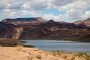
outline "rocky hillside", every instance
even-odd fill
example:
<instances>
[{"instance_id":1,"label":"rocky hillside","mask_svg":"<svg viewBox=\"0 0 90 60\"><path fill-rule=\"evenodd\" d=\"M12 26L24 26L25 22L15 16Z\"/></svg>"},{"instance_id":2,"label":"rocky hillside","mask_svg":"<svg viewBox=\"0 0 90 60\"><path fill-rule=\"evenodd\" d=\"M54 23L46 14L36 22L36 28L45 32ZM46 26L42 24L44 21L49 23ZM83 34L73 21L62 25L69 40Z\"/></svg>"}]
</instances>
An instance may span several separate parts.
<instances>
[{"instance_id":1,"label":"rocky hillside","mask_svg":"<svg viewBox=\"0 0 90 60\"><path fill-rule=\"evenodd\" d=\"M52 32L45 28L41 26L25 26L21 27L16 27L8 28L1 30L0 31L0 38L7 38L20 39L29 39L38 38L42 36L46 36L51 34Z\"/></svg>"},{"instance_id":2,"label":"rocky hillside","mask_svg":"<svg viewBox=\"0 0 90 60\"><path fill-rule=\"evenodd\" d=\"M48 54L43 51L39 49L28 48L24 48L18 47L19 48L13 47L0 47L0 57L1 59L0 60L2 59L3 60L58 60L56 59L61 60L65 60L63 59L62 59L58 57L56 57L52 55ZM6 52L6 50L7 50L7 51ZM47 57L47 55L48 55L48 56Z\"/></svg>"},{"instance_id":3,"label":"rocky hillside","mask_svg":"<svg viewBox=\"0 0 90 60\"><path fill-rule=\"evenodd\" d=\"M86 25L88 27L90 27L90 18L89 18L85 20L76 21L75 24L78 25L83 25L81 26Z\"/></svg>"},{"instance_id":4,"label":"rocky hillside","mask_svg":"<svg viewBox=\"0 0 90 60\"><path fill-rule=\"evenodd\" d=\"M77 41L75 40L80 41L90 41L89 36L88 38L86 37L90 35L90 33L89 27L88 27L84 24L86 23L81 23L77 25L77 24L72 23L68 23L62 22L64 23L60 22L62 23L58 22L56 22L52 20L48 21L44 21L43 19L39 18L24 18L26 19L22 18L24 19L18 18L14 20L9 19L11 20L4 20L1 22L0 23L0 38L6 38L21 39L41 39L39 38L44 39L55 39L62 40L60 39L69 40L73 40ZM24 23L26 24L22 24L20 23L16 24L16 20L18 22L26 22ZM7 23L11 21L12 21L14 22L12 23ZM36 23L34 22L35 20L36 22ZM25 23L27 22L29 22L29 23Z\"/></svg>"},{"instance_id":5,"label":"rocky hillside","mask_svg":"<svg viewBox=\"0 0 90 60\"><path fill-rule=\"evenodd\" d=\"M9 28L15 26L12 24L8 24L5 22L0 22L0 29L4 29Z\"/></svg>"}]
</instances>

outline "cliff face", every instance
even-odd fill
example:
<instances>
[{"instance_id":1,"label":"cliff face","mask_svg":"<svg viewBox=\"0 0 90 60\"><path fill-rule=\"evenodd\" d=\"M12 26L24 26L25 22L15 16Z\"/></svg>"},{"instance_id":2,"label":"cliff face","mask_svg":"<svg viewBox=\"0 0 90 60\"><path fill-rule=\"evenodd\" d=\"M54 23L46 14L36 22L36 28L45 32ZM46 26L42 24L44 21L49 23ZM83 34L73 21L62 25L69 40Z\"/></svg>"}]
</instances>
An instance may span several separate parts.
<instances>
[{"instance_id":1,"label":"cliff face","mask_svg":"<svg viewBox=\"0 0 90 60\"><path fill-rule=\"evenodd\" d=\"M52 32L51 31L47 29L42 27L43 26L25 26L23 27L17 27L7 28L3 30L0 30L0 38L7 38L20 39L29 39L38 38L42 36L50 35Z\"/></svg>"},{"instance_id":2,"label":"cliff face","mask_svg":"<svg viewBox=\"0 0 90 60\"><path fill-rule=\"evenodd\" d=\"M41 26L29 26L24 28L22 33L20 37L20 39L29 39L38 38L44 36L50 35L52 32L45 28Z\"/></svg>"},{"instance_id":3,"label":"cliff face","mask_svg":"<svg viewBox=\"0 0 90 60\"><path fill-rule=\"evenodd\" d=\"M0 38L6 38L21 39L35 39L39 38L50 39L65 39L65 38L69 40L69 39L73 38L71 39L78 40L83 38L85 39L88 37L85 37L90 35L90 31L89 28L84 24L86 23L73 24L75 23L64 23L56 22L52 20L46 22L41 18L31 18L27 19L29 18L25 19L27 18L23 19L25 18L21 19L23 18L19 18L15 20L3 20L3 22L0 22ZM14 22L12 23L8 23L8 22L12 21ZM24 22L26 23L24 24L23 24ZM28 23L25 22L30 22ZM22 21L23 23L21 23ZM30 19L32 20L29 20ZM16 23L17 22L19 23ZM13 24L14 23L16 24Z\"/></svg>"},{"instance_id":4,"label":"cliff face","mask_svg":"<svg viewBox=\"0 0 90 60\"><path fill-rule=\"evenodd\" d=\"M0 38L10 38L15 39L19 39L19 36L20 38L22 31L23 33L23 28L6 28L8 29L0 30Z\"/></svg>"},{"instance_id":5,"label":"cliff face","mask_svg":"<svg viewBox=\"0 0 90 60\"><path fill-rule=\"evenodd\" d=\"M4 29L9 28L15 26L12 24L8 24L4 22L0 22L0 29Z\"/></svg>"},{"instance_id":6,"label":"cliff face","mask_svg":"<svg viewBox=\"0 0 90 60\"><path fill-rule=\"evenodd\" d=\"M12 38L16 39L20 39L18 38L20 37L22 32L23 32L23 28L15 28L16 32L12 37Z\"/></svg>"}]
</instances>

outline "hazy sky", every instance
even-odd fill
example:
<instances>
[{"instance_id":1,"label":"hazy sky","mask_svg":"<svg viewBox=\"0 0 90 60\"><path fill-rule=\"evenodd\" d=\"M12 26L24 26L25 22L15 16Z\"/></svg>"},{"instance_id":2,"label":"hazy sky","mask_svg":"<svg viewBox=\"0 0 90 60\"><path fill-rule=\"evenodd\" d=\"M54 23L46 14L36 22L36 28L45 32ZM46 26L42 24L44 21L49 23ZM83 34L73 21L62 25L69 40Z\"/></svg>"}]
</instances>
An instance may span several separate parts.
<instances>
[{"instance_id":1,"label":"hazy sky","mask_svg":"<svg viewBox=\"0 0 90 60\"><path fill-rule=\"evenodd\" d=\"M56 21L61 21L72 22L80 20L86 19L90 17L90 0L0 0L0 20L2 20L8 18L12 18L27 17L41 17L46 20L48 20L52 19Z\"/></svg>"}]
</instances>

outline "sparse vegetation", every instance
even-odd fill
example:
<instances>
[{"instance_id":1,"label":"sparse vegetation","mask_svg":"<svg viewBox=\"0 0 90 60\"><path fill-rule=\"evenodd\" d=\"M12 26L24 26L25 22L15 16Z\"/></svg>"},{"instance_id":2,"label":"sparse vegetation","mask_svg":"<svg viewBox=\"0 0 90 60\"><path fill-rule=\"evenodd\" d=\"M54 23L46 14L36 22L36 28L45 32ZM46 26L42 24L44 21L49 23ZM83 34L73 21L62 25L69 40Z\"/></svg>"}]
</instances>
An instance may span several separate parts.
<instances>
[{"instance_id":1,"label":"sparse vegetation","mask_svg":"<svg viewBox=\"0 0 90 60\"><path fill-rule=\"evenodd\" d=\"M85 57L86 60L90 60L90 57Z\"/></svg>"},{"instance_id":2,"label":"sparse vegetation","mask_svg":"<svg viewBox=\"0 0 90 60\"><path fill-rule=\"evenodd\" d=\"M40 54L36 54L36 56L35 57L39 59L41 59L41 55Z\"/></svg>"},{"instance_id":3,"label":"sparse vegetation","mask_svg":"<svg viewBox=\"0 0 90 60\"><path fill-rule=\"evenodd\" d=\"M53 56L56 56L56 53L53 53Z\"/></svg>"},{"instance_id":4,"label":"sparse vegetation","mask_svg":"<svg viewBox=\"0 0 90 60\"><path fill-rule=\"evenodd\" d=\"M3 47L15 47L17 45L23 45L21 44L23 43L18 40L10 39L5 39L7 38L3 39L5 38L1 39L0 40L0 45Z\"/></svg>"},{"instance_id":5,"label":"sparse vegetation","mask_svg":"<svg viewBox=\"0 0 90 60\"><path fill-rule=\"evenodd\" d=\"M24 43L28 43L25 41L20 41L20 42Z\"/></svg>"},{"instance_id":6,"label":"sparse vegetation","mask_svg":"<svg viewBox=\"0 0 90 60\"><path fill-rule=\"evenodd\" d=\"M75 58L76 57L72 57L71 60L74 60Z\"/></svg>"},{"instance_id":7,"label":"sparse vegetation","mask_svg":"<svg viewBox=\"0 0 90 60\"><path fill-rule=\"evenodd\" d=\"M25 47L22 45L16 45L16 47Z\"/></svg>"},{"instance_id":8,"label":"sparse vegetation","mask_svg":"<svg viewBox=\"0 0 90 60\"><path fill-rule=\"evenodd\" d=\"M46 50L42 50L45 51L46 53Z\"/></svg>"},{"instance_id":9,"label":"sparse vegetation","mask_svg":"<svg viewBox=\"0 0 90 60\"><path fill-rule=\"evenodd\" d=\"M78 56L80 57L81 55L81 57L85 54L82 52L78 52L77 55Z\"/></svg>"},{"instance_id":10,"label":"sparse vegetation","mask_svg":"<svg viewBox=\"0 0 90 60\"><path fill-rule=\"evenodd\" d=\"M36 46L30 45L22 45L25 47L34 47Z\"/></svg>"},{"instance_id":11,"label":"sparse vegetation","mask_svg":"<svg viewBox=\"0 0 90 60\"><path fill-rule=\"evenodd\" d=\"M76 52L74 55L75 56L77 56Z\"/></svg>"},{"instance_id":12,"label":"sparse vegetation","mask_svg":"<svg viewBox=\"0 0 90 60\"><path fill-rule=\"evenodd\" d=\"M57 54L58 53L61 51L57 50Z\"/></svg>"},{"instance_id":13,"label":"sparse vegetation","mask_svg":"<svg viewBox=\"0 0 90 60\"><path fill-rule=\"evenodd\" d=\"M70 53L69 50L68 53Z\"/></svg>"},{"instance_id":14,"label":"sparse vegetation","mask_svg":"<svg viewBox=\"0 0 90 60\"><path fill-rule=\"evenodd\" d=\"M65 58L67 58L66 54L64 57Z\"/></svg>"},{"instance_id":15,"label":"sparse vegetation","mask_svg":"<svg viewBox=\"0 0 90 60\"><path fill-rule=\"evenodd\" d=\"M60 51L61 53L65 53L65 51L63 50Z\"/></svg>"},{"instance_id":16,"label":"sparse vegetation","mask_svg":"<svg viewBox=\"0 0 90 60\"><path fill-rule=\"evenodd\" d=\"M87 57L90 57L86 52L83 54Z\"/></svg>"},{"instance_id":17,"label":"sparse vegetation","mask_svg":"<svg viewBox=\"0 0 90 60\"><path fill-rule=\"evenodd\" d=\"M87 53L83 52L85 53L81 52L76 53L78 54L75 53L74 55L79 57L83 57L87 60L90 60L90 57Z\"/></svg>"},{"instance_id":18,"label":"sparse vegetation","mask_svg":"<svg viewBox=\"0 0 90 60\"><path fill-rule=\"evenodd\" d=\"M71 54L73 53L71 52L66 52L63 50L59 51L59 50L55 51L51 51L51 53L52 55L57 57L61 57L65 59L71 60L75 60L75 58L80 58L88 60L90 60L90 56L86 53L80 52ZM71 57L71 58L70 59L70 57Z\"/></svg>"},{"instance_id":19,"label":"sparse vegetation","mask_svg":"<svg viewBox=\"0 0 90 60\"><path fill-rule=\"evenodd\" d=\"M2 38L4 39L0 39L0 46L5 47L36 47L32 45L24 45L21 43L26 43L26 41L21 41L12 39L8 39L4 38L6 39Z\"/></svg>"}]
</instances>

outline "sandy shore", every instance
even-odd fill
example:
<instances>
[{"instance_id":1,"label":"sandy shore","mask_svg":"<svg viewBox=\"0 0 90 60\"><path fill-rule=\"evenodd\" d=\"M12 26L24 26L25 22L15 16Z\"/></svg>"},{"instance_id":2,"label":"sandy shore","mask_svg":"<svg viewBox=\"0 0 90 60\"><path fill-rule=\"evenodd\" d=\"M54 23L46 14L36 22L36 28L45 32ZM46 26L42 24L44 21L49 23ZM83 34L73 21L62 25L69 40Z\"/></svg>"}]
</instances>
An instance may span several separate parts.
<instances>
[{"instance_id":1,"label":"sandy shore","mask_svg":"<svg viewBox=\"0 0 90 60\"><path fill-rule=\"evenodd\" d=\"M52 55L48 54L43 51L39 49L28 48L16 47L0 47L0 60L64 60L58 57L56 57Z\"/></svg>"}]
</instances>

